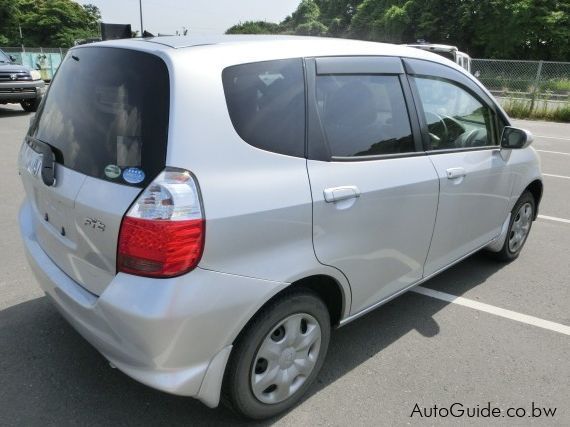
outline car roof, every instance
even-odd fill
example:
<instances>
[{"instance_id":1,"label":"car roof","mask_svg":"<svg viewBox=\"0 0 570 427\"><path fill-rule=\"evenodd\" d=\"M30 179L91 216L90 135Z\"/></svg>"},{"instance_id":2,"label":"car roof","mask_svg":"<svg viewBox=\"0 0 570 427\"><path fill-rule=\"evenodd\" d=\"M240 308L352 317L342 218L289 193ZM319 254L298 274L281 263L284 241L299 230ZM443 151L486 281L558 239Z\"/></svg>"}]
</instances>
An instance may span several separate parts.
<instances>
[{"instance_id":1,"label":"car roof","mask_svg":"<svg viewBox=\"0 0 570 427\"><path fill-rule=\"evenodd\" d=\"M399 56L422 59L426 59L438 62L446 62L441 56L435 55L423 50L411 48L404 45L399 45L341 38L271 35L220 35L202 36L192 35L190 36L167 36L114 40L94 43L81 46L103 46L127 48L146 50L167 50L174 49L178 52L197 47L205 47L238 49L243 48L250 49L254 46L264 49L274 46L287 51L298 49L303 52L302 56L315 55L329 55L334 52L339 55L382 55Z\"/></svg>"},{"instance_id":2,"label":"car roof","mask_svg":"<svg viewBox=\"0 0 570 427\"><path fill-rule=\"evenodd\" d=\"M289 36L268 35L193 35L189 36L161 36L141 39L147 42L160 44L177 49L198 46L211 45L245 43L279 41L318 40L321 38L315 37Z\"/></svg>"},{"instance_id":3,"label":"car roof","mask_svg":"<svg viewBox=\"0 0 570 427\"><path fill-rule=\"evenodd\" d=\"M113 40L94 43L77 46L71 49L95 47L110 47L146 51L157 53L161 52L164 56L178 59L192 55L195 59L216 56L231 58L234 64L286 58L303 57L334 56L393 56L426 60L448 66L464 72L463 68L446 58L428 50L401 45L341 38L274 35L215 35L205 36L191 35L189 36L167 36Z\"/></svg>"}]
</instances>

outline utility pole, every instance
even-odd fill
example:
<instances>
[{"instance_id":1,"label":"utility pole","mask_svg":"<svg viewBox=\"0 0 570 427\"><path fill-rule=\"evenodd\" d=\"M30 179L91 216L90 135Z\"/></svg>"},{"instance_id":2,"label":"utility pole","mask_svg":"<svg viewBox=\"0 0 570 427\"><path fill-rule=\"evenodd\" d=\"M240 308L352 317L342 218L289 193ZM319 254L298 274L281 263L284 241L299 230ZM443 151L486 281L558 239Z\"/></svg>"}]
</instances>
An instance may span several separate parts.
<instances>
[{"instance_id":1,"label":"utility pole","mask_svg":"<svg viewBox=\"0 0 570 427\"><path fill-rule=\"evenodd\" d=\"M25 49L23 40L23 36L21 26L22 25L18 24L19 30L20 40L21 42L22 52L25 52Z\"/></svg>"},{"instance_id":2,"label":"utility pole","mask_svg":"<svg viewBox=\"0 0 570 427\"><path fill-rule=\"evenodd\" d=\"M140 21L141 33L141 37L144 37L143 20L142 2L142 0L139 0L140 14Z\"/></svg>"}]
</instances>

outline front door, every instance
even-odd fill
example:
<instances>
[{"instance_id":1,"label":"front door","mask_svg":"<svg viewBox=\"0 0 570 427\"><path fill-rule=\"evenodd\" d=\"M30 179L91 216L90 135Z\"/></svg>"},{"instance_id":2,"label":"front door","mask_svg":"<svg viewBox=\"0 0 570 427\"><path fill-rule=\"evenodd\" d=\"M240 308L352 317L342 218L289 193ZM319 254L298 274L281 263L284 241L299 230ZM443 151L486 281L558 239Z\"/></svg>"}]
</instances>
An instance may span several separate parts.
<instances>
[{"instance_id":1,"label":"front door","mask_svg":"<svg viewBox=\"0 0 570 427\"><path fill-rule=\"evenodd\" d=\"M513 177L508 166L508 157L503 158L499 145L497 116L493 108L473 91L454 80L427 74L411 75L410 80L418 99L421 122L426 126L429 137L428 154L438 173L440 184L440 191L437 220L424 274L430 275L466 255L480 248L499 235L507 214L513 182Z\"/></svg>"}]
</instances>

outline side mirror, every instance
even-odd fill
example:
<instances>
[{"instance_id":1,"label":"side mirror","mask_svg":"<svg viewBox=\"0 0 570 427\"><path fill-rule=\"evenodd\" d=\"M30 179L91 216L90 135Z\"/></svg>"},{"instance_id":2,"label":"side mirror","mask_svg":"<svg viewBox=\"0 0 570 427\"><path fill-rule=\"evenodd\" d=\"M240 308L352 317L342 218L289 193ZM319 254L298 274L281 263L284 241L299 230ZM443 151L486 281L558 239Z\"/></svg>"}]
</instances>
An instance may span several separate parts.
<instances>
[{"instance_id":1,"label":"side mirror","mask_svg":"<svg viewBox=\"0 0 570 427\"><path fill-rule=\"evenodd\" d=\"M9 58L12 62L16 62L17 58L15 56L11 55L10 54Z\"/></svg>"},{"instance_id":2,"label":"side mirror","mask_svg":"<svg viewBox=\"0 0 570 427\"><path fill-rule=\"evenodd\" d=\"M501 147L507 149L522 149L528 147L533 141L533 135L528 131L523 129L507 126L503 130L501 138Z\"/></svg>"}]
</instances>

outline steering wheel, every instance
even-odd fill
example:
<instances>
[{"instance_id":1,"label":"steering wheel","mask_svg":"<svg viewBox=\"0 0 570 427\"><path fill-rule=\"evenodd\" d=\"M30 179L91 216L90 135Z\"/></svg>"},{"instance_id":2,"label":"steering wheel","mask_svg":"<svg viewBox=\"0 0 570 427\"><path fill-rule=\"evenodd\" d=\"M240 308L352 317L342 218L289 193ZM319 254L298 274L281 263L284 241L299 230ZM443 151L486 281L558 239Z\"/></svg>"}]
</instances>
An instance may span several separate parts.
<instances>
[{"instance_id":1,"label":"steering wheel","mask_svg":"<svg viewBox=\"0 0 570 427\"><path fill-rule=\"evenodd\" d=\"M465 134L467 130L463 124L454 117L445 115L443 117L444 122L447 122L449 135L454 141L448 141L454 145L458 145L458 144L464 147L468 147L467 142L468 140L470 145L471 143L472 145L474 136L471 131L466 137ZM462 139L464 141L460 144L458 143Z\"/></svg>"},{"instance_id":2,"label":"steering wheel","mask_svg":"<svg viewBox=\"0 0 570 427\"><path fill-rule=\"evenodd\" d=\"M449 130L447 125L443 117L435 113L430 111L425 111L426 119L428 123L428 129L436 125L441 125L442 131L443 131L441 137L431 132L429 132L430 139L434 142L439 146L443 145L448 143L449 137ZM430 117L435 118L435 120L431 120Z\"/></svg>"},{"instance_id":3,"label":"steering wheel","mask_svg":"<svg viewBox=\"0 0 570 427\"><path fill-rule=\"evenodd\" d=\"M465 136L463 144L464 147L474 147L478 140L477 140L481 133L481 129L473 129Z\"/></svg>"},{"instance_id":4,"label":"steering wheel","mask_svg":"<svg viewBox=\"0 0 570 427\"><path fill-rule=\"evenodd\" d=\"M443 115L442 118L444 121L448 120L458 127L464 131L465 131L465 128L461 122L460 122L455 118L451 116L447 115Z\"/></svg>"}]
</instances>

